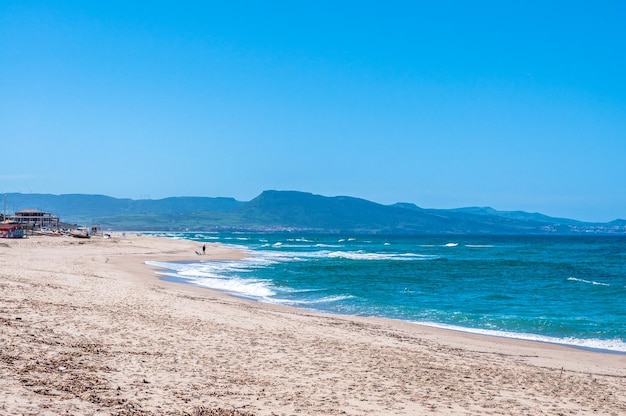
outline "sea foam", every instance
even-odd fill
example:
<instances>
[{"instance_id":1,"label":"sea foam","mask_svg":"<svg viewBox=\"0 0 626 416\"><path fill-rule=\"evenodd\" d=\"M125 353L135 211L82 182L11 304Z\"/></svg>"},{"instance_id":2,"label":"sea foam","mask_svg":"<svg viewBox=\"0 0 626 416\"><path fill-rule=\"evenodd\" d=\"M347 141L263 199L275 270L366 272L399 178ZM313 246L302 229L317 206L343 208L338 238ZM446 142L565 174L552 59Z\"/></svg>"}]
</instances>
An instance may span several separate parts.
<instances>
[{"instance_id":1,"label":"sea foam","mask_svg":"<svg viewBox=\"0 0 626 416\"><path fill-rule=\"evenodd\" d=\"M463 327L445 324L429 322L419 322L413 321L413 323L437 328L481 335L491 336L514 339L548 343L600 351L613 352L622 352L626 353L626 342L619 339L608 340L591 338L587 339L571 337L561 338L532 334L511 332L505 331Z\"/></svg>"},{"instance_id":2,"label":"sea foam","mask_svg":"<svg viewBox=\"0 0 626 416\"><path fill-rule=\"evenodd\" d=\"M375 260L379 261L392 260L404 261L427 260L432 260L440 257L436 255L426 255L411 253L371 253L360 251L356 252L338 251L328 252L326 257L333 258L340 258L354 260Z\"/></svg>"},{"instance_id":3,"label":"sea foam","mask_svg":"<svg viewBox=\"0 0 626 416\"><path fill-rule=\"evenodd\" d=\"M610 284L594 281L584 280L586 279L581 279L573 277L570 277L566 280L571 281L578 282L588 284L604 286L610 286Z\"/></svg>"}]
</instances>

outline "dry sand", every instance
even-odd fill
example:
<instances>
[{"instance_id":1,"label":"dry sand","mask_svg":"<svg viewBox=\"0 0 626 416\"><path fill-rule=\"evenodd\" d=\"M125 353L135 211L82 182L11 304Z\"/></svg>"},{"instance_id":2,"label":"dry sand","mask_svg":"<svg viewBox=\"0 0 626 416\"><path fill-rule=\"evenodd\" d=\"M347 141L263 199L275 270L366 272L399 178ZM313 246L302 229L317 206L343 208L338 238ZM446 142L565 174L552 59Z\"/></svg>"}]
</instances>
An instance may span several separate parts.
<instances>
[{"instance_id":1,"label":"dry sand","mask_svg":"<svg viewBox=\"0 0 626 416\"><path fill-rule=\"evenodd\" d=\"M243 253L208 244L206 257L198 257L199 243L131 234L85 240L68 237L35 237L19 240L0 240L0 415L243 415L310 415L333 414L358 415L410 415L433 414L466 415L626 415L626 355L597 353L553 345L471 335L387 320L325 315L247 301L192 286L160 281L145 260L223 259L241 257Z\"/></svg>"}]
</instances>

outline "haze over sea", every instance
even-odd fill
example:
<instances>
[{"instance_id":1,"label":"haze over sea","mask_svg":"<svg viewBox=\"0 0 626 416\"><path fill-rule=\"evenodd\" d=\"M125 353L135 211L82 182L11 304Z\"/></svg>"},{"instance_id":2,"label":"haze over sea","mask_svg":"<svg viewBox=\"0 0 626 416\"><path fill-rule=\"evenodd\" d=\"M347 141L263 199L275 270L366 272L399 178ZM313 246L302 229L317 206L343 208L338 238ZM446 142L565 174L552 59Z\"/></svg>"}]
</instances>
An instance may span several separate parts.
<instances>
[{"instance_id":1,"label":"haze over sea","mask_svg":"<svg viewBox=\"0 0 626 416\"><path fill-rule=\"evenodd\" d=\"M151 263L165 268L163 279L186 282L256 300L331 313L383 317L483 334L556 343L626 353L626 238L601 236L474 236L418 237L250 234L169 233L166 236L197 241L199 249L204 242L217 242L245 250L249 257L239 261L201 261L186 263Z\"/></svg>"}]
</instances>

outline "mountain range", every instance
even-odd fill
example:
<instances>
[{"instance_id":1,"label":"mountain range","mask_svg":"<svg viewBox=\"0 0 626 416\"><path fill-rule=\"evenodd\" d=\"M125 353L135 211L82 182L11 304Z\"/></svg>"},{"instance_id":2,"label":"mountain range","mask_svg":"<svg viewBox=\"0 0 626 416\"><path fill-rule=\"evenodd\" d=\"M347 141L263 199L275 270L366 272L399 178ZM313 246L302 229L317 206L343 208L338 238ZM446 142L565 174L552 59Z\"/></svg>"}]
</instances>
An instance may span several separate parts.
<instances>
[{"instance_id":1,"label":"mountain range","mask_svg":"<svg viewBox=\"0 0 626 416\"><path fill-rule=\"evenodd\" d=\"M487 207L473 207L453 209L426 209L410 203L384 205L358 198L345 196L328 197L304 192L269 190L246 202L227 197L173 197L155 200L149 199L136 200L115 198L102 195L70 194L61 195L9 193L5 195L7 213L27 209L34 209L58 215L64 223L83 225L100 225L104 230L150 231L243 231L323 233L385 234L411 235L430 234L497 234L501 235L548 234L607 234L626 235L626 220L617 220L606 223L591 223L519 211L500 211Z\"/></svg>"}]
</instances>

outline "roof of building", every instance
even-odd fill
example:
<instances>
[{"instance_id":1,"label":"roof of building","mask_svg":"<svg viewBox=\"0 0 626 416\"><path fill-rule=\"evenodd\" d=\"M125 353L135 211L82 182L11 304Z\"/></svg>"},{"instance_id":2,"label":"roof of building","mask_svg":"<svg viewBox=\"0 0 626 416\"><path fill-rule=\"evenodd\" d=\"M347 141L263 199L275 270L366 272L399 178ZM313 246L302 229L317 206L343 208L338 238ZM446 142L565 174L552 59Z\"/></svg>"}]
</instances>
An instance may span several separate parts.
<instances>
[{"instance_id":1,"label":"roof of building","mask_svg":"<svg viewBox=\"0 0 626 416\"><path fill-rule=\"evenodd\" d=\"M22 224L0 223L0 230L10 230L19 228L23 228L23 226Z\"/></svg>"}]
</instances>

